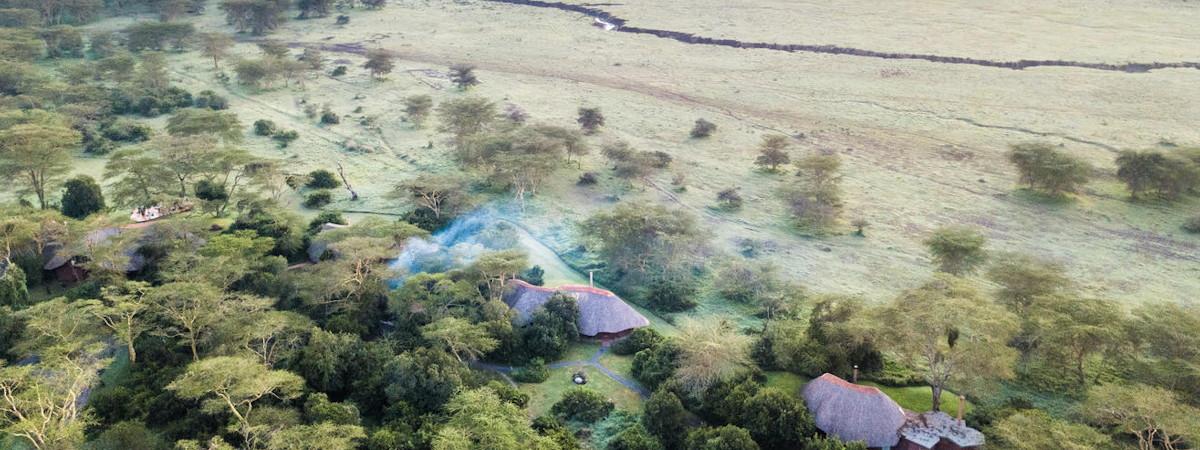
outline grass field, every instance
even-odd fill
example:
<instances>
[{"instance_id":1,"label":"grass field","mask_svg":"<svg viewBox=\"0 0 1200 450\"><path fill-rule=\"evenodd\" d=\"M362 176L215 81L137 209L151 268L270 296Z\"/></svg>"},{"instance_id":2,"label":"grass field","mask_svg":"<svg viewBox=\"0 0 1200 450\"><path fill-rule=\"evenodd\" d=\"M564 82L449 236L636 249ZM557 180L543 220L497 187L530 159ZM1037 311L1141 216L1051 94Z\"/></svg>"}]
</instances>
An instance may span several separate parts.
<instances>
[{"instance_id":1,"label":"grass field","mask_svg":"<svg viewBox=\"0 0 1200 450\"><path fill-rule=\"evenodd\" d=\"M600 32L579 16L557 11L475 1L398 3L378 12L351 11L353 26L337 27L329 20L289 21L271 37L299 45L343 43L394 50L400 59L394 72L380 82L356 67L363 61L359 55L328 53L327 65L351 65L350 74L261 91L216 83L210 64L194 52L172 56L175 81L191 90L212 89L232 97L233 108L246 124L263 117L302 133L299 141L281 151L264 138L248 136L246 145L261 155L282 159L297 173L343 162L363 199L353 204L340 191L332 210L398 212L403 206L383 196L396 181L451 166L442 137L431 127L416 129L400 120L399 98L427 92L440 101L461 96L439 73L451 62L478 64L483 83L472 93L524 107L536 122L571 125L579 105L601 106L609 124L592 143L621 138L642 149L663 151L676 157L674 167L643 187L605 179L597 189L574 186L579 171L603 171L605 164L597 154L584 158L582 169L565 168L525 210L510 214L560 255L578 245L572 223L610 205L612 199L657 201L697 213L719 249L731 250L741 238L769 242L774 251L762 257L779 262L789 275L815 289L886 299L926 278L931 271L919 242L933 228L955 222L983 227L994 250L1031 252L1064 262L1089 294L1136 302L1148 299L1187 300L1200 286L1200 240L1178 230L1183 218L1200 210L1200 200L1171 205L1130 203L1116 182L1104 175L1068 204L1044 204L1014 191L1015 175L1002 158L1007 144L1034 139L1048 140L1110 172L1115 149L1200 143L1200 84L1195 70L1165 70L1136 74L1060 68L1013 70L907 61L696 46L645 36ZM1049 58L1107 62L1198 59L1190 43L1200 38L1194 27L1170 26L1200 20L1200 7L1184 2L1048 1L1023 0L997 5L948 0L901 6L854 0L831 6L805 1L758 0L744 4L668 1L607 6L633 24L750 40L829 44L998 59ZM762 174L753 170L754 147L764 133L797 134L793 154L832 149L844 157L845 220L861 217L872 223L865 239L849 235L847 226L823 238L804 237L791 229L772 193L788 176ZM724 213L709 209L716 191L739 186L748 203L742 212ZM300 101L330 105L346 118L340 125L320 126L302 114ZM720 127L712 139L688 139L690 123L702 116ZM201 19L202 28L224 29L221 13L214 9ZM688 190L679 194L667 189L675 172L688 175ZM381 128L373 132L356 123L363 116L376 116ZM351 154L341 147L349 139L375 150ZM120 28L131 19L102 21L96 28ZM80 170L97 174L103 161L89 160ZM257 53L251 44L239 44L234 53L248 56ZM700 313L730 315L737 311L714 307Z\"/></svg>"},{"instance_id":2,"label":"grass field","mask_svg":"<svg viewBox=\"0 0 1200 450\"><path fill-rule=\"evenodd\" d=\"M572 375L577 371L582 370L589 380L585 387L601 393L614 402L617 408L637 413L641 411L642 400L637 393L626 388L591 367L567 367L550 371L550 376L545 382L536 384L521 384L519 389L530 395L528 410L532 418L548 413L553 405L560 399L566 390L576 386L571 380Z\"/></svg>"}]
</instances>

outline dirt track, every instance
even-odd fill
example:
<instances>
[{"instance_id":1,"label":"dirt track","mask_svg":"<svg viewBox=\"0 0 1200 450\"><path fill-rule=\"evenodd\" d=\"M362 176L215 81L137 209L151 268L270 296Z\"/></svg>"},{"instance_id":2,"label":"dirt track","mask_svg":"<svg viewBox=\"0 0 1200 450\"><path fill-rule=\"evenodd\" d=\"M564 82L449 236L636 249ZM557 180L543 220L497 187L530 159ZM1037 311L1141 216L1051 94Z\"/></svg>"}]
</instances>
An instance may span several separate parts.
<instances>
[{"instance_id":1,"label":"dirt track","mask_svg":"<svg viewBox=\"0 0 1200 450\"><path fill-rule=\"evenodd\" d=\"M485 0L490 2L553 9L583 14L614 25L617 32L652 35L661 38L674 40L689 44L721 46L746 49L761 49L788 52L801 52L900 60L918 60L946 64L958 64L1017 70L1035 67L1069 67L1132 73L1145 73L1153 70L1181 68L1200 69L1200 62L1134 62L1119 64L1062 60L1035 60L1023 59L1012 61L1002 61L965 57L928 54L886 52L834 45L800 44L784 44L760 42L748 42L730 39L718 39L677 31L627 26L627 20L592 6L535 0Z\"/></svg>"}]
</instances>

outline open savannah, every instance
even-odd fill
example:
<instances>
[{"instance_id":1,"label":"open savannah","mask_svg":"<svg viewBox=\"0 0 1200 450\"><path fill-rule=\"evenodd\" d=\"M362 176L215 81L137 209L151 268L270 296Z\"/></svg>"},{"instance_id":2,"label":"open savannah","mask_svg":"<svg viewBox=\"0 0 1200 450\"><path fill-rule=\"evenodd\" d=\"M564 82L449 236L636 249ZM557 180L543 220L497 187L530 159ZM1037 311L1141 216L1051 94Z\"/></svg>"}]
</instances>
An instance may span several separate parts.
<instances>
[{"instance_id":1,"label":"open savannah","mask_svg":"<svg viewBox=\"0 0 1200 450\"><path fill-rule=\"evenodd\" d=\"M597 3L538 0L0 0L0 363L0 449L723 449L1190 449L1200 447L1200 176L1200 6L1185 1L1019 0L997 4L952 0L892 3L761 0Z\"/></svg>"}]
</instances>

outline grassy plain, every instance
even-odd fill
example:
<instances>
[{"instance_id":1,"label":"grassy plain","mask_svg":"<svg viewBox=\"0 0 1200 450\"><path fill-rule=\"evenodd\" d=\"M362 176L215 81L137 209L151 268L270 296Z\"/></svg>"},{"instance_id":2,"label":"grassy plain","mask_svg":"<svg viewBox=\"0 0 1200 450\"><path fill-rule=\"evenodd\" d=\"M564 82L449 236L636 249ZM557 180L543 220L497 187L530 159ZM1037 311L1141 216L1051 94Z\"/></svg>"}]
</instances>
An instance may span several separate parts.
<instances>
[{"instance_id":1,"label":"grassy plain","mask_svg":"<svg viewBox=\"0 0 1200 450\"><path fill-rule=\"evenodd\" d=\"M558 254L578 246L573 223L619 200L649 200L693 211L713 234L717 249L733 250L743 238L759 241L790 276L818 291L853 293L880 301L927 278L931 270L920 243L931 229L959 222L983 227L994 250L1028 252L1062 261L1090 294L1133 302L1155 299L1191 301L1200 288L1200 240L1178 230L1183 218L1200 210L1195 198L1178 205L1130 203L1110 174L1116 149L1200 143L1200 70L1166 70L1136 74L1060 68L1013 70L922 62L697 46L645 36L600 31L578 14L483 2L401 1L375 12L351 11L351 26L338 27L331 18L287 22L271 37L295 44L349 44L393 50L399 57L395 73L376 81L359 68L361 55L326 52L327 66L348 65L351 73L338 79L323 76L292 86L256 91L216 82L211 63L193 52L171 56L174 80L193 91L213 89L232 98L233 108L246 124L263 117L300 132L302 138L281 151L266 139L247 135L247 145L259 154L284 159L296 173L342 162L363 199L352 204L343 191L331 209L398 213L403 206L385 197L392 184L422 172L449 169L446 144L431 126L419 130L402 121L399 100L408 95L431 93L437 102L466 95L450 88L442 72L450 62L478 64L483 83L471 93L525 108L536 122L571 125L579 105L601 106L609 124L592 143L621 138L642 149L664 151L675 157L674 167L643 187L605 178L596 189L573 185L580 171L604 171L605 163L597 154L584 159L581 170L566 167L525 210L509 212ZM808 1L759 0L744 2L662 0L605 6L636 25L742 39L794 43L827 43L874 49L1001 59L1042 58L1105 62L1197 60L1199 5L1161 0L1141 2L1057 0L1020 0L999 5L947 0L886 5L858 0L829 5ZM844 156L845 219L868 219L867 238L852 237L847 225L827 237L806 237L793 230L772 193L791 176L754 171L755 146L762 135L776 132L797 135L793 155L832 150ZM1015 191L1015 175L1002 156L1008 144L1035 139L1053 142L1096 165L1102 176L1068 204L1045 204ZM717 190L738 186L748 203L740 213L710 210ZM303 114L300 101L329 105L345 117L340 125L321 126ZM715 136L700 141L686 136L692 121L701 116L719 125ZM228 30L219 11L211 7L199 27ZM709 302L699 314L735 315L737 309ZM668 183L677 172L687 176L687 191L677 194ZM350 140L374 149L370 153L347 152L342 144ZM134 19L119 18L95 26L120 29ZM234 52L248 57L258 52L251 43L241 43ZM376 116L378 132L357 124L363 116ZM99 164L91 161L80 170L98 174Z\"/></svg>"}]
</instances>

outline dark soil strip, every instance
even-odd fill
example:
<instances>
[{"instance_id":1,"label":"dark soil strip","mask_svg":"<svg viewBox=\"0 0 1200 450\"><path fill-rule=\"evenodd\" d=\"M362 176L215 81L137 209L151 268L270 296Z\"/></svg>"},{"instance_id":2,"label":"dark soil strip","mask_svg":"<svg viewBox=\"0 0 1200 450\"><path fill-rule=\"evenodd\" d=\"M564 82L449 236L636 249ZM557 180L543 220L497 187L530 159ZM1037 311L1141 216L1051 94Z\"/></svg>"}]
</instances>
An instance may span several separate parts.
<instances>
[{"instance_id":1,"label":"dark soil strip","mask_svg":"<svg viewBox=\"0 0 1200 450\"><path fill-rule=\"evenodd\" d=\"M717 39L686 33L667 30L626 26L626 20L593 6L536 0L486 0L492 2L556 9L583 14L616 25L615 31L628 33L652 35L689 44L721 46L748 49L760 49L790 52L802 52L903 60L920 60L938 63L971 65L1018 70L1033 67L1070 67L1132 73L1145 73L1153 70L1179 68L1200 69L1200 62L1160 62L1115 64L1057 60L1032 60L1000 61L963 57L926 54L885 52L833 45L791 44L782 44L758 42L746 42L730 39Z\"/></svg>"}]
</instances>

